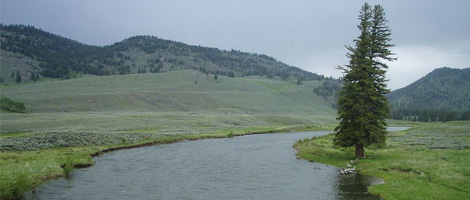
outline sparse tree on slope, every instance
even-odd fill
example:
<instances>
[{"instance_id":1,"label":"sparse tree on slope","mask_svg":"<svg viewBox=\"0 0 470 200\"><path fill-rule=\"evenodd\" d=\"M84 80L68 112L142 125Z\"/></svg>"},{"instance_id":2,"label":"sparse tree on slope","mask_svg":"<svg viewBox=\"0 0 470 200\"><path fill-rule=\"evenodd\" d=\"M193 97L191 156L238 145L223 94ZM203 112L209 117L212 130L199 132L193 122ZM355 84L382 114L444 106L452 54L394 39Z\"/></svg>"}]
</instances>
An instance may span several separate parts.
<instances>
[{"instance_id":1,"label":"sparse tree on slope","mask_svg":"<svg viewBox=\"0 0 470 200\"><path fill-rule=\"evenodd\" d=\"M339 67L344 72L343 79L344 83L343 88L338 97L338 115L337 119L341 121L335 131L334 145L343 147L356 146L356 158L365 158L365 152L364 147L373 144L385 144L387 132L386 129L387 124L386 119L389 112L389 108L387 98L383 95L390 91L386 89L387 83L385 76L386 70L388 67L384 61L392 61L396 59L391 57L393 55L389 49L393 45L388 43L390 40L390 30L386 24L385 12L381 6L377 4L373 9L369 4L365 3L362 8L359 17L360 23L358 27L361 32L360 36L355 41L355 47L347 46L347 50L351 51L347 55L350 60L348 65Z\"/></svg>"},{"instance_id":2,"label":"sparse tree on slope","mask_svg":"<svg viewBox=\"0 0 470 200\"><path fill-rule=\"evenodd\" d=\"M21 83L22 79L20 74L19 71L20 70L17 70L17 74L16 81L17 83Z\"/></svg>"}]
</instances>

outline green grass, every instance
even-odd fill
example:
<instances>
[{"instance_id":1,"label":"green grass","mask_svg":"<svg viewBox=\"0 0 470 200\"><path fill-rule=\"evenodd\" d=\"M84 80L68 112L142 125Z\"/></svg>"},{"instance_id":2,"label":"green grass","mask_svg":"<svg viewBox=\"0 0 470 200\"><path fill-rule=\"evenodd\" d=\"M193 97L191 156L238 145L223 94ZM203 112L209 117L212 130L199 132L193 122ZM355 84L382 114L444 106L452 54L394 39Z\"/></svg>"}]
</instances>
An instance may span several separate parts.
<instances>
[{"instance_id":1,"label":"green grass","mask_svg":"<svg viewBox=\"0 0 470 200\"><path fill-rule=\"evenodd\" d=\"M48 179L65 175L64 169L61 168L61 165L66 163L67 156L71 157L74 163L91 163L93 162L89 154L99 150L99 147L82 147L78 148L61 148L36 151L23 151L1 152L0 157L0 175L2 178L0 181L0 199L11 199L20 198L23 193L32 189L43 181Z\"/></svg>"},{"instance_id":2,"label":"green grass","mask_svg":"<svg viewBox=\"0 0 470 200\"><path fill-rule=\"evenodd\" d=\"M370 186L369 192L380 195L383 199L467 199L470 195L470 157L470 149L461 143L467 144L470 137L470 122L434 123L421 124L414 128L401 132L391 133L386 148L369 148L365 150L368 158L359 160L358 166L361 170L361 173L378 177L384 180L385 184ZM329 164L340 167L345 167L345 162L354 158L354 149L333 147L332 142L333 134L322 137L297 141L294 147L299 151L298 155L305 159L321 163ZM423 145L412 145L413 143L408 143L411 139ZM435 148L435 141L440 141L440 148ZM423 140L432 142L422 144ZM459 139L455 140L456 135Z\"/></svg>"}]
</instances>

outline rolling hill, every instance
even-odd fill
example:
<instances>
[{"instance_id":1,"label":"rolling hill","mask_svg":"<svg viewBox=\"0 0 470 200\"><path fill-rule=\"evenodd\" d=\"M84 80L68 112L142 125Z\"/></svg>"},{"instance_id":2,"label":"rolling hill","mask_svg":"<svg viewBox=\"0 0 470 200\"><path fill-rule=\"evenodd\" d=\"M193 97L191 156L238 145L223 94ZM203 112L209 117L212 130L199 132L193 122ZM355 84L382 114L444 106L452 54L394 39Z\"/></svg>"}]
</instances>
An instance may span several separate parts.
<instances>
[{"instance_id":1,"label":"rolling hill","mask_svg":"<svg viewBox=\"0 0 470 200\"><path fill-rule=\"evenodd\" d=\"M214 112L251 113L297 113L301 114L316 113L330 113L334 112L328 101L314 93L311 89L321 85L325 81L305 81L303 85L298 85L294 82L277 81L257 76L234 78L219 76L215 81L214 76L191 70L181 70L172 72L122 75L116 76L95 76L59 81L42 82L2 88L2 96L10 98L25 103L28 112L88 112L132 111L181 112Z\"/></svg>"}]
</instances>

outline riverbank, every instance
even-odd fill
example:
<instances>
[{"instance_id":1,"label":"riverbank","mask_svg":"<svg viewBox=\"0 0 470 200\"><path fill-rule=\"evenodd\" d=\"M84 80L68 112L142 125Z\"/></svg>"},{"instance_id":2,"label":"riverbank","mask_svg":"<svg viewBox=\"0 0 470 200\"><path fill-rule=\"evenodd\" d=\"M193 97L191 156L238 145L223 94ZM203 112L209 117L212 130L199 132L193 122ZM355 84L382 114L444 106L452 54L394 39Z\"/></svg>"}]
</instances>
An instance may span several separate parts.
<instances>
[{"instance_id":1,"label":"riverbank","mask_svg":"<svg viewBox=\"0 0 470 200\"><path fill-rule=\"evenodd\" d=\"M356 168L359 168L362 174L378 177L384 180L384 184L370 186L369 191L373 194L379 195L384 199L467 199L470 194L470 170L468 166L470 159L470 121L462 122L434 123L419 124L415 127L404 131L390 133L386 146L381 148L371 147L366 149L366 159L360 159ZM354 149L333 147L332 143L333 133L325 136L300 140L293 145L298 151L298 156L307 160L341 167L345 167L345 162L354 159Z\"/></svg>"},{"instance_id":2,"label":"riverbank","mask_svg":"<svg viewBox=\"0 0 470 200\"><path fill-rule=\"evenodd\" d=\"M101 145L43 149L32 151L2 151L0 155L0 174L2 178L0 181L0 199L19 199L24 192L32 190L46 180L63 176L67 176L71 169L76 168L86 167L94 165L94 161L92 157L100 155L107 152L123 149L135 148L152 145L172 143L187 140L194 140L214 138L222 138L245 135L281 132L308 131L331 130L330 126L321 127L312 125L293 125L287 126L258 127L247 127L236 129L225 129L217 130L209 134L178 134L162 136L156 139L146 140L142 140L135 143L126 143L115 145Z\"/></svg>"}]
</instances>

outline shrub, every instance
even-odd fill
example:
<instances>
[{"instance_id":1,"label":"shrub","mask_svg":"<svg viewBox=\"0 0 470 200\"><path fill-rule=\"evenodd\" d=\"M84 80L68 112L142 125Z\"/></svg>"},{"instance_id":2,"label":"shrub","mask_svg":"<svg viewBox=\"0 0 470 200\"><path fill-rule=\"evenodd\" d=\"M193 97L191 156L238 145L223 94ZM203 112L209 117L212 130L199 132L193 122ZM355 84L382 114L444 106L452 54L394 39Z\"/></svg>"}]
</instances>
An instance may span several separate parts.
<instances>
[{"instance_id":1,"label":"shrub","mask_svg":"<svg viewBox=\"0 0 470 200\"><path fill-rule=\"evenodd\" d=\"M80 133L74 132L52 132L43 134L39 133L26 137L8 137L0 138L0 151L25 151L59 147L70 147L94 145L111 145L132 143L136 143L143 140L156 139L164 136L164 134L142 133L127 133L105 132L84 132Z\"/></svg>"},{"instance_id":2,"label":"shrub","mask_svg":"<svg viewBox=\"0 0 470 200\"><path fill-rule=\"evenodd\" d=\"M24 103L20 102L16 102L8 98L2 97L0 97L0 104L1 110L2 110L10 112L24 113L26 108L25 107Z\"/></svg>"}]
</instances>

